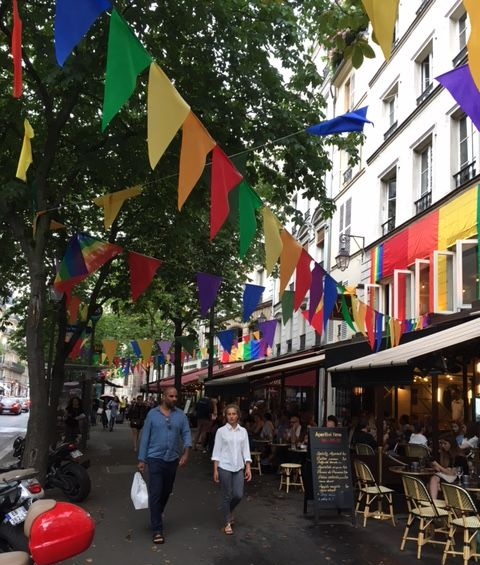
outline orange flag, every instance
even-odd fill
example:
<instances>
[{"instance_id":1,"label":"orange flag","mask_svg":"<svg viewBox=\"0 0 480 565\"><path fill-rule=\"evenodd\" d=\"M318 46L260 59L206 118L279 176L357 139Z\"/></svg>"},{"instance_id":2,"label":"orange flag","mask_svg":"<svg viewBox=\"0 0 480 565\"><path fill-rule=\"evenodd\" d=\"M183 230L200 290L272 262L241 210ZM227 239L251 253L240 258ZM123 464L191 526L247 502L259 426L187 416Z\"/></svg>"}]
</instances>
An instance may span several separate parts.
<instances>
[{"instance_id":1,"label":"orange flag","mask_svg":"<svg viewBox=\"0 0 480 565\"><path fill-rule=\"evenodd\" d=\"M149 365L154 341L153 339L136 339L137 342L140 349L142 358L145 365Z\"/></svg>"},{"instance_id":2,"label":"orange flag","mask_svg":"<svg viewBox=\"0 0 480 565\"><path fill-rule=\"evenodd\" d=\"M182 140L179 171L178 198L178 209L180 210L199 179L205 166L206 157L211 150L215 147L216 143L211 137L203 125L193 112L190 112L183 124L182 131Z\"/></svg>"},{"instance_id":3,"label":"orange flag","mask_svg":"<svg viewBox=\"0 0 480 565\"><path fill-rule=\"evenodd\" d=\"M73 325L76 321L78 317L80 302L81 304L81 299L79 296L73 295L69 299L67 307L69 314L69 324Z\"/></svg>"},{"instance_id":4,"label":"orange flag","mask_svg":"<svg viewBox=\"0 0 480 565\"><path fill-rule=\"evenodd\" d=\"M281 297L299 261L302 251L302 247L292 235L284 229L280 235L283 245L282 251L280 257L280 297Z\"/></svg>"},{"instance_id":5,"label":"orange flag","mask_svg":"<svg viewBox=\"0 0 480 565\"><path fill-rule=\"evenodd\" d=\"M108 359L110 363L113 363L113 359L114 359L118 343L118 341L116 340L103 339L102 342L103 347L105 354L105 359L109 358Z\"/></svg>"}]
</instances>

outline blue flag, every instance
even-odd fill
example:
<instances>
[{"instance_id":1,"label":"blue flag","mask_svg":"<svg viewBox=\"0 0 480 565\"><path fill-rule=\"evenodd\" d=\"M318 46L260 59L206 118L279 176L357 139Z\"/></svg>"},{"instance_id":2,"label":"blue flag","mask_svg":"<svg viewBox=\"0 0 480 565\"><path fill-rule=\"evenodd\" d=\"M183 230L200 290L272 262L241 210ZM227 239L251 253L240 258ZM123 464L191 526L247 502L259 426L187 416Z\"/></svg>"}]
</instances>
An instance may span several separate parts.
<instances>
[{"instance_id":1,"label":"blue flag","mask_svg":"<svg viewBox=\"0 0 480 565\"><path fill-rule=\"evenodd\" d=\"M367 106L341 115L334 118L306 128L306 132L316 135L326 135L347 132L362 131L365 123L373 123L365 117L369 106Z\"/></svg>"},{"instance_id":2,"label":"blue flag","mask_svg":"<svg viewBox=\"0 0 480 565\"><path fill-rule=\"evenodd\" d=\"M143 356L141 354L140 348L136 340L130 340L131 346L135 355L135 356L139 357Z\"/></svg>"},{"instance_id":3,"label":"blue flag","mask_svg":"<svg viewBox=\"0 0 480 565\"><path fill-rule=\"evenodd\" d=\"M245 287L243 297L243 321L246 322L254 311L257 306L264 291L265 287L257 285L250 284L246 284Z\"/></svg>"},{"instance_id":4,"label":"blue flag","mask_svg":"<svg viewBox=\"0 0 480 565\"><path fill-rule=\"evenodd\" d=\"M224 350L229 354L231 353L231 349L233 344L234 334L234 330L232 329L226 329L228 330L224 330L217 333L217 336Z\"/></svg>"},{"instance_id":5,"label":"blue flag","mask_svg":"<svg viewBox=\"0 0 480 565\"><path fill-rule=\"evenodd\" d=\"M324 329L326 328L328 320L334 309L337 298L337 285L335 280L331 276L327 274L325 277L323 298L324 302L323 309L323 321Z\"/></svg>"},{"instance_id":6,"label":"blue flag","mask_svg":"<svg viewBox=\"0 0 480 565\"><path fill-rule=\"evenodd\" d=\"M62 66L74 48L81 40L101 13L112 6L111 0L56 0L55 27L55 51L58 64Z\"/></svg>"}]
</instances>

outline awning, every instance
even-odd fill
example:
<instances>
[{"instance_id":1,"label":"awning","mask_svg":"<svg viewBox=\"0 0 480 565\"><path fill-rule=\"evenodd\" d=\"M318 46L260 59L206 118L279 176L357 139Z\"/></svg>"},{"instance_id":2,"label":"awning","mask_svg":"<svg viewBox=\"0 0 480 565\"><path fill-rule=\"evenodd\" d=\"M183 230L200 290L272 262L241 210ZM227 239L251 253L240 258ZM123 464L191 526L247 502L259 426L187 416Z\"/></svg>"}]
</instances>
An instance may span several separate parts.
<instances>
[{"instance_id":1,"label":"awning","mask_svg":"<svg viewBox=\"0 0 480 565\"><path fill-rule=\"evenodd\" d=\"M480 319L475 319L407 343L334 366L328 369L332 375L364 372L377 373L382 372L386 375L402 373L411 377L415 366L422 366L428 369L427 364L421 363L422 357L426 359L442 352L447 352L453 348L473 343L480 338Z\"/></svg>"}]
</instances>

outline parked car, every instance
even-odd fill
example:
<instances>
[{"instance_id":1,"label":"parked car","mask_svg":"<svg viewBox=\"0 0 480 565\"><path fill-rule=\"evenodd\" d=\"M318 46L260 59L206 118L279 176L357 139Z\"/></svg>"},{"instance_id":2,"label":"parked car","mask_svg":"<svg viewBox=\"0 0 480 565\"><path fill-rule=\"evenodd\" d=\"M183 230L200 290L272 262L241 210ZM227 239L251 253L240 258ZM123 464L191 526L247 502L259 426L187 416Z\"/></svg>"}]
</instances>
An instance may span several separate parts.
<instances>
[{"instance_id":1,"label":"parked car","mask_svg":"<svg viewBox=\"0 0 480 565\"><path fill-rule=\"evenodd\" d=\"M3 397L0 402L0 414L7 414L7 413L16 415L20 415L22 411L22 406L18 398L12 397Z\"/></svg>"},{"instance_id":2,"label":"parked car","mask_svg":"<svg viewBox=\"0 0 480 565\"><path fill-rule=\"evenodd\" d=\"M28 398L21 398L20 401L23 413L24 412L29 412L30 408L30 399Z\"/></svg>"}]
</instances>

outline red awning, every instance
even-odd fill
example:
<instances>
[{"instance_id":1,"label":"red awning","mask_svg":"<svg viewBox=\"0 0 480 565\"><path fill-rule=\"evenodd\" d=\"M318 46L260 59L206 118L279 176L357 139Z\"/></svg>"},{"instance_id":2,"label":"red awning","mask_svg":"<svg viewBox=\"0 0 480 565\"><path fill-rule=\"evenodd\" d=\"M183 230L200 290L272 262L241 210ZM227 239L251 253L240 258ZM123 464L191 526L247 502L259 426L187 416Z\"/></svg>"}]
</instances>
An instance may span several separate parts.
<instances>
[{"instance_id":1,"label":"red awning","mask_svg":"<svg viewBox=\"0 0 480 565\"><path fill-rule=\"evenodd\" d=\"M312 370L307 372L298 374L285 378L285 387L309 387L313 388L316 387L317 380L316 371Z\"/></svg>"}]
</instances>

